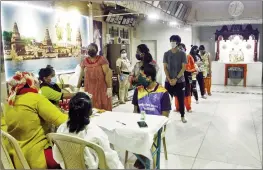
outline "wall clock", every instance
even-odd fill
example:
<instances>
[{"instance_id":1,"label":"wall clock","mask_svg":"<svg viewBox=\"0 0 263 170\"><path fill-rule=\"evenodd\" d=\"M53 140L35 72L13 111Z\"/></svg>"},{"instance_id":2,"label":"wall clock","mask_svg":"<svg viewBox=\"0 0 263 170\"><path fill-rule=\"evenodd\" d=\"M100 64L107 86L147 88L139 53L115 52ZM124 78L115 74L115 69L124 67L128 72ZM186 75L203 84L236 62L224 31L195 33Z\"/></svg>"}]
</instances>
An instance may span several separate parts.
<instances>
[{"instance_id":1,"label":"wall clock","mask_svg":"<svg viewBox=\"0 0 263 170\"><path fill-rule=\"evenodd\" d=\"M244 4L242 2L238 1L234 1L230 3L229 6L228 11L231 16L236 17L240 16L243 12L244 10Z\"/></svg>"}]
</instances>

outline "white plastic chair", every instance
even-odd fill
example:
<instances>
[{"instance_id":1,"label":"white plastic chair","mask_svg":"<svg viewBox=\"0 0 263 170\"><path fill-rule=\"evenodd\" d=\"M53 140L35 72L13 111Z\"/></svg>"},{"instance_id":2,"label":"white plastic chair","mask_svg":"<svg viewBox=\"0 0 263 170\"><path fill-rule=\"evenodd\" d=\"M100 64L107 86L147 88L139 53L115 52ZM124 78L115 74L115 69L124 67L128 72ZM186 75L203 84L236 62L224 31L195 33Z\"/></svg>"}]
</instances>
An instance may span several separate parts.
<instances>
[{"instance_id":1,"label":"white plastic chair","mask_svg":"<svg viewBox=\"0 0 263 170\"><path fill-rule=\"evenodd\" d=\"M98 154L99 162L99 169L109 169L107 166L106 161L105 154L102 148L99 146L93 143L84 140L80 138L71 136L69 135L54 133L50 133L46 135L48 139L51 143L56 145L63 159L65 165L65 169L87 169L87 167L85 164L84 155L84 151L85 147L88 147L92 149Z\"/></svg>"},{"instance_id":2,"label":"white plastic chair","mask_svg":"<svg viewBox=\"0 0 263 170\"><path fill-rule=\"evenodd\" d=\"M17 154L18 160L19 160L21 165L22 165L23 169L30 169L30 167L27 162L19 145L16 139L9 134L1 130L1 163L4 169L13 169L17 168L15 167L11 158L9 154L10 149L14 149L16 156ZM8 142L8 146L7 144Z\"/></svg>"}]
</instances>

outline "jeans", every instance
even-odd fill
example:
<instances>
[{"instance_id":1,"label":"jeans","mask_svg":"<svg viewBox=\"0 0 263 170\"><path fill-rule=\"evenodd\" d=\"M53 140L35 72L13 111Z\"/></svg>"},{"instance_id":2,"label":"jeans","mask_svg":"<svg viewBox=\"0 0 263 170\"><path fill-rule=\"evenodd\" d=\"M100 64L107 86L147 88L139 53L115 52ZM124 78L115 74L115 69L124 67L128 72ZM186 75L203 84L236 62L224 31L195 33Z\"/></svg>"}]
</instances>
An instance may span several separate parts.
<instances>
[{"instance_id":1,"label":"jeans","mask_svg":"<svg viewBox=\"0 0 263 170\"><path fill-rule=\"evenodd\" d=\"M169 82L165 82L165 87L170 95L172 96L172 99L175 95L177 97L179 105L179 111L181 115L181 117L184 117L185 111L184 103L185 91L185 82L178 83L177 82L175 86L171 86Z\"/></svg>"},{"instance_id":2,"label":"jeans","mask_svg":"<svg viewBox=\"0 0 263 170\"><path fill-rule=\"evenodd\" d=\"M192 80L191 92L194 96L196 101L198 101L198 94L196 86L197 81L196 80Z\"/></svg>"},{"instance_id":3,"label":"jeans","mask_svg":"<svg viewBox=\"0 0 263 170\"><path fill-rule=\"evenodd\" d=\"M205 95L205 91L204 82L203 74L204 73L200 72L197 74L197 78L196 76L200 89L201 95L204 96Z\"/></svg>"}]
</instances>

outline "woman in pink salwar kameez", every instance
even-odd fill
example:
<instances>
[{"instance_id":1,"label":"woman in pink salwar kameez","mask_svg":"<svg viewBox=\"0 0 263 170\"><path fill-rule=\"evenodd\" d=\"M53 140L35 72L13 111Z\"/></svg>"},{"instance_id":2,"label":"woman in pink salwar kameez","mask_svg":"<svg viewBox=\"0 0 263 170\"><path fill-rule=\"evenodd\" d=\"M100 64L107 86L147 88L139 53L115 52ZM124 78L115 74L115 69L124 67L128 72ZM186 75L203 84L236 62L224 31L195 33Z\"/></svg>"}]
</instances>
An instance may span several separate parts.
<instances>
[{"instance_id":1,"label":"woman in pink salwar kameez","mask_svg":"<svg viewBox=\"0 0 263 170\"><path fill-rule=\"evenodd\" d=\"M80 64L81 68L81 75L79 80L78 87L80 87L81 78L82 78L84 74L84 88L85 92L92 94L92 104L94 108L101 109L109 111L112 111L112 72L110 68L109 69L109 64L106 58L102 56L97 56L98 50L98 48L96 44L93 43L89 45L88 49L88 53L89 57L85 58Z\"/></svg>"}]
</instances>

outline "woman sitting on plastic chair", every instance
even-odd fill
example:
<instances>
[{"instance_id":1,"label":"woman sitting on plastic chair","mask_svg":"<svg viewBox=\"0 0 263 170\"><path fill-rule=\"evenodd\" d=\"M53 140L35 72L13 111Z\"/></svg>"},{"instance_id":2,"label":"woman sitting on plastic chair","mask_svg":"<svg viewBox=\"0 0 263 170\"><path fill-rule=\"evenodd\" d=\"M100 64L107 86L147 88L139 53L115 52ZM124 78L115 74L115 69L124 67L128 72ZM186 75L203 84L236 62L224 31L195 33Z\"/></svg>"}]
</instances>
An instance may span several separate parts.
<instances>
[{"instance_id":1,"label":"woman sitting on plastic chair","mask_svg":"<svg viewBox=\"0 0 263 170\"><path fill-rule=\"evenodd\" d=\"M110 169L124 169L124 167L120 161L117 152L111 149L109 141L107 135L96 125L90 122L90 117L92 113L92 107L91 100L88 95L82 92L78 92L74 97L72 97L69 103L69 120L58 128L57 133L61 133L65 134L79 137L90 142L92 142L102 147L105 153L107 165ZM85 148L85 163L89 169L97 169L99 161L97 154L92 149ZM56 161L64 170L65 166L62 157L56 145L53 148L53 154Z\"/></svg>"}]
</instances>

